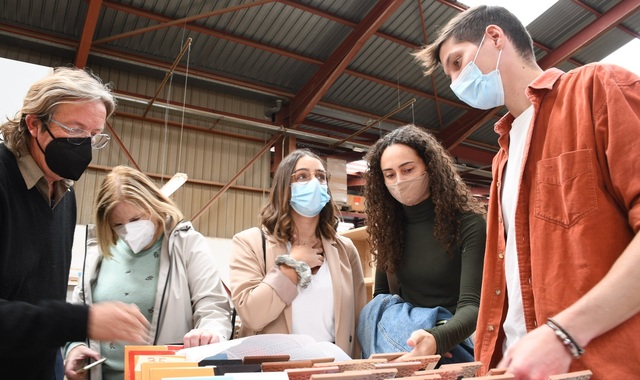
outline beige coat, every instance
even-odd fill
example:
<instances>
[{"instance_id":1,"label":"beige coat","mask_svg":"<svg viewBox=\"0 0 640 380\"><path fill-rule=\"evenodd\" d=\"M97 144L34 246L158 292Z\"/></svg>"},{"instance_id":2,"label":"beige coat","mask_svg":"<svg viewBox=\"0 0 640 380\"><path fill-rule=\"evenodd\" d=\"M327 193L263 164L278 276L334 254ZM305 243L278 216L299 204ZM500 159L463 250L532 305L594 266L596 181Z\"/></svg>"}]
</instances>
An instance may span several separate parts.
<instances>
[{"instance_id":1,"label":"beige coat","mask_svg":"<svg viewBox=\"0 0 640 380\"><path fill-rule=\"evenodd\" d=\"M286 244L277 241L272 235L266 235L266 266L263 258L262 241L259 228L252 228L234 235L232 244L230 272L232 299L242 322L240 332L241 337L259 334L280 333L292 333L292 311L291 304L297 295L297 285L293 284L274 264L277 256L287 253ZM356 327L359 314L366 302L366 290L359 255L352 241L346 237L338 236L337 240L322 239L322 244L334 287L335 333L336 345L353 358L360 358L360 347L357 341Z\"/></svg>"}]
</instances>

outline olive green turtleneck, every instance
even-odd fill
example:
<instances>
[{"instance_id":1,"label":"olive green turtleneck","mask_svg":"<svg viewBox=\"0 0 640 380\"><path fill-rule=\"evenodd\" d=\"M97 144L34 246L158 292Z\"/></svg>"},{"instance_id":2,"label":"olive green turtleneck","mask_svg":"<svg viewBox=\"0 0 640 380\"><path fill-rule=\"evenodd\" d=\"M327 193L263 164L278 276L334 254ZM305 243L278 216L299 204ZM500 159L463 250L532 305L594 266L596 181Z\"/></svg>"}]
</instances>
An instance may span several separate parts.
<instances>
[{"instance_id":1,"label":"olive green turtleneck","mask_svg":"<svg viewBox=\"0 0 640 380\"><path fill-rule=\"evenodd\" d=\"M435 206L432 200L428 199L415 206L403 206L405 218L403 260L397 272L401 298L415 306L430 308L440 306L449 310L454 316L448 323L434 328L424 327L436 337L437 353L441 355L449 351L475 331L480 297L486 230L486 223L483 216L475 214L465 214L460 216L460 241L449 255L434 236L434 226ZM389 293L386 273L376 272L375 293Z\"/></svg>"}]
</instances>

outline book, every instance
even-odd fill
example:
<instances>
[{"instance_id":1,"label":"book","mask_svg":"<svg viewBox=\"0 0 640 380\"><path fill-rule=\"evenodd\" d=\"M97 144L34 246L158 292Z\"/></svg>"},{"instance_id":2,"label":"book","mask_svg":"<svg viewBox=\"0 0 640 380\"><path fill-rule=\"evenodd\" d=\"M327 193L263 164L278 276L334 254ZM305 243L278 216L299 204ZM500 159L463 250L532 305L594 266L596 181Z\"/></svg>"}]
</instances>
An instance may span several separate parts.
<instances>
[{"instance_id":1,"label":"book","mask_svg":"<svg viewBox=\"0 0 640 380\"><path fill-rule=\"evenodd\" d=\"M183 363L187 361L184 355L135 355L134 358L135 363L134 368L134 380L148 380L148 371L147 369L151 367L147 363ZM194 363L197 367L197 363L191 362Z\"/></svg>"},{"instance_id":2,"label":"book","mask_svg":"<svg viewBox=\"0 0 640 380\"><path fill-rule=\"evenodd\" d=\"M196 376L214 376L214 369L211 367L176 367L172 368L162 367L153 367L148 370L150 375L149 380L163 380L169 377L188 378Z\"/></svg>"},{"instance_id":3,"label":"book","mask_svg":"<svg viewBox=\"0 0 640 380\"><path fill-rule=\"evenodd\" d=\"M212 344L178 350L176 354L185 356L188 361L200 362L208 358L214 357L218 359L242 359L246 356L264 356L289 355L289 360L306 360L318 358L332 358L336 361L352 360L349 356L335 344L328 342L317 342L313 337L303 334L261 334Z\"/></svg>"},{"instance_id":4,"label":"book","mask_svg":"<svg viewBox=\"0 0 640 380\"><path fill-rule=\"evenodd\" d=\"M152 370L159 368L165 369L170 368L178 368L178 367L182 369L191 367L192 368L200 368L196 362L180 361L178 362L144 362L140 363L140 380L151 380L151 376ZM213 375L213 371L210 367L211 373L200 373L200 375Z\"/></svg>"},{"instance_id":5,"label":"book","mask_svg":"<svg viewBox=\"0 0 640 380\"><path fill-rule=\"evenodd\" d=\"M139 355L174 355L177 350L184 348L182 345L125 345L124 350L124 380L136 380L135 372L136 358Z\"/></svg>"},{"instance_id":6,"label":"book","mask_svg":"<svg viewBox=\"0 0 640 380\"><path fill-rule=\"evenodd\" d=\"M168 350L167 346L161 345L125 345L124 350L124 380L135 380L135 357L138 353L143 354L156 354L162 352L161 354L172 355L175 353Z\"/></svg>"}]
</instances>

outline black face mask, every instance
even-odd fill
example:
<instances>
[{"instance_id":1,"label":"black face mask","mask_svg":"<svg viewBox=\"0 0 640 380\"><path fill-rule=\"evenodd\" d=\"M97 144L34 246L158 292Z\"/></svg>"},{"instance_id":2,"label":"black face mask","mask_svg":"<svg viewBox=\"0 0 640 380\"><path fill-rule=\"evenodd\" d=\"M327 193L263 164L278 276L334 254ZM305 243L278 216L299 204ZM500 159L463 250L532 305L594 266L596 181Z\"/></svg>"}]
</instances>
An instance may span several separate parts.
<instances>
[{"instance_id":1,"label":"black face mask","mask_svg":"<svg viewBox=\"0 0 640 380\"><path fill-rule=\"evenodd\" d=\"M85 171L92 159L92 155L91 138L56 138L50 131L46 123L44 127L53 139L47 146L45 150L43 150L37 138L36 139L38 146L45 156L45 161L48 166L53 172L61 177L77 181ZM70 142L71 141L77 142L77 144Z\"/></svg>"}]
</instances>

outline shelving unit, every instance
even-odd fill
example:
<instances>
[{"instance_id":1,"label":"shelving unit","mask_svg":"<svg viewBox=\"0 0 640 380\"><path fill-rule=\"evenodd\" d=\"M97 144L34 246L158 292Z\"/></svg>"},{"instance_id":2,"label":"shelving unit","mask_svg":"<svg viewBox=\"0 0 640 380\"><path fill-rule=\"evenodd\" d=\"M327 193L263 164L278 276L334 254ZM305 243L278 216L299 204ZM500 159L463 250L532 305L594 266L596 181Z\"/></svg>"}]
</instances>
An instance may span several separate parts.
<instances>
[{"instance_id":1,"label":"shelving unit","mask_svg":"<svg viewBox=\"0 0 640 380\"><path fill-rule=\"evenodd\" d=\"M372 258L371 253L370 246L367 240L368 234L364 226L345 231L340 234L351 239L358 250L363 271L367 292L368 300L371 300L373 296L374 282L374 276L375 272L370 263Z\"/></svg>"},{"instance_id":2,"label":"shelving unit","mask_svg":"<svg viewBox=\"0 0 640 380\"><path fill-rule=\"evenodd\" d=\"M366 219L366 215L365 213L357 212L345 211L341 211L341 215L344 221L349 223L353 223L355 228L356 227L362 227L365 225Z\"/></svg>"}]
</instances>

